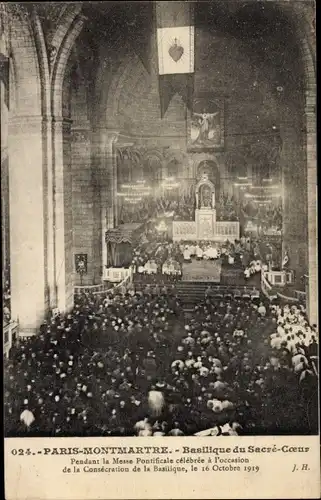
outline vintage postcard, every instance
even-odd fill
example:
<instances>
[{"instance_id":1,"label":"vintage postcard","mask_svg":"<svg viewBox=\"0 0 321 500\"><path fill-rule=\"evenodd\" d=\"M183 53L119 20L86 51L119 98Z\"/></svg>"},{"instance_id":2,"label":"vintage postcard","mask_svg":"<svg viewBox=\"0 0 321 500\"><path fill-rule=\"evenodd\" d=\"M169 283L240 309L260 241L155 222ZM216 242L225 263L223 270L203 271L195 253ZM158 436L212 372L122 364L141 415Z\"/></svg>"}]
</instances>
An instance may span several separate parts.
<instances>
[{"instance_id":1,"label":"vintage postcard","mask_svg":"<svg viewBox=\"0 0 321 500\"><path fill-rule=\"evenodd\" d=\"M319 374L316 111L316 62L315 1L305 0L0 2L1 193L2 225L5 471L5 500L226 499L318 498L320 494Z\"/></svg>"}]
</instances>

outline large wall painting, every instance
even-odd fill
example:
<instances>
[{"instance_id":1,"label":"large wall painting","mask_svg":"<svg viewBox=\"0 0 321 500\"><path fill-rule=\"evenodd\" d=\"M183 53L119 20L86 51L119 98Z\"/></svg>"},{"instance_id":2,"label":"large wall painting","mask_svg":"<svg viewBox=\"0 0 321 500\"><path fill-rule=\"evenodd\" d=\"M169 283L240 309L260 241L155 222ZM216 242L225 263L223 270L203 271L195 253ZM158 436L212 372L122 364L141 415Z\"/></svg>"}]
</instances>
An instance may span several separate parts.
<instances>
[{"instance_id":1,"label":"large wall painting","mask_svg":"<svg viewBox=\"0 0 321 500\"><path fill-rule=\"evenodd\" d=\"M209 94L196 96L194 96L188 141L188 151L221 150L224 148L224 99L211 97Z\"/></svg>"}]
</instances>

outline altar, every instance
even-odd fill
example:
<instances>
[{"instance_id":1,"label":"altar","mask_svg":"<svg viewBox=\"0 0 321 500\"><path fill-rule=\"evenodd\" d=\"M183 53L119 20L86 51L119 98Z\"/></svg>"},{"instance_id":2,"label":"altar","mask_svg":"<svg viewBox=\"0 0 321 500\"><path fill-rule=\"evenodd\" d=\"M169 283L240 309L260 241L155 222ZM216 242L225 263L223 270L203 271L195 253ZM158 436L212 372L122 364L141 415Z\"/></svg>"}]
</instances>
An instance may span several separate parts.
<instances>
[{"instance_id":1,"label":"altar","mask_svg":"<svg viewBox=\"0 0 321 500\"><path fill-rule=\"evenodd\" d=\"M195 221L173 221L173 241L203 240L222 242L228 240L232 242L240 238L240 227L239 222L233 221L216 221L215 194L215 185L209 180L207 175L203 175L195 187L196 208L195 211Z\"/></svg>"}]
</instances>

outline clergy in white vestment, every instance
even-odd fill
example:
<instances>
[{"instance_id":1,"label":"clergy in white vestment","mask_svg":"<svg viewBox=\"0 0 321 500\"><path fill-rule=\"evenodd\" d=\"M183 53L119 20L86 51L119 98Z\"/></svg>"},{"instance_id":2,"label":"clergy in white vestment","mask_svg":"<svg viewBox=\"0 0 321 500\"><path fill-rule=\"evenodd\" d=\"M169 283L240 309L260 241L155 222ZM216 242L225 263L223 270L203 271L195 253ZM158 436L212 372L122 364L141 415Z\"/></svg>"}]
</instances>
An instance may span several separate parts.
<instances>
[{"instance_id":1,"label":"clergy in white vestment","mask_svg":"<svg viewBox=\"0 0 321 500\"><path fill-rule=\"evenodd\" d=\"M218 253L217 248L213 246L214 247L210 247L209 251L209 255L211 259L217 259L218 257Z\"/></svg>"},{"instance_id":2,"label":"clergy in white vestment","mask_svg":"<svg viewBox=\"0 0 321 500\"><path fill-rule=\"evenodd\" d=\"M168 273L169 275L173 275L177 272L175 272L175 268L174 264L172 260L170 260L168 264Z\"/></svg>"},{"instance_id":3,"label":"clergy in white vestment","mask_svg":"<svg viewBox=\"0 0 321 500\"><path fill-rule=\"evenodd\" d=\"M170 267L168 259L167 261L165 261L162 267L162 274L169 275L170 273L169 267Z\"/></svg>"},{"instance_id":4,"label":"clergy in white vestment","mask_svg":"<svg viewBox=\"0 0 321 500\"><path fill-rule=\"evenodd\" d=\"M280 334L279 333L275 333L270 336L271 342L270 340L271 347L279 350L281 347L282 342L283 340Z\"/></svg>"},{"instance_id":5,"label":"clergy in white vestment","mask_svg":"<svg viewBox=\"0 0 321 500\"><path fill-rule=\"evenodd\" d=\"M190 254L190 256L192 256L196 255L196 246L192 244L192 245L189 246Z\"/></svg>"},{"instance_id":6,"label":"clergy in white vestment","mask_svg":"<svg viewBox=\"0 0 321 500\"><path fill-rule=\"evenodd\" d=\"M206 248L204 252L203 257L205 259L210 259L214 258L212 256L212 247L210 246Z\"/></svg>"},{"instance_id":7,"label":"clergy in white vestment","mask_svg":"<svg viewBox=\"0 0 321 500\"><path fill-rule=\"evenodd\" d=\"M165 403L164 394L160 391L153 389L149 391L148 396L148 404L150 412L153 417L156 417L160 416L163 410Z\"/></svg>"},{"instance_id":8,"label":"clergy in white vestment","mask_svg":"<svg viewBox=\"0 0 321 500\"><path fill-rule=\"evenodd\" d=\"M196 257L199 261L200 260L203 258L203 251L199 245L197 245L196 248Z\"/></svg>"},{"instance_id":9,"label":"clergy in white vestment","mask_svg":"<svg viewBox=\"0 0 321 500\"><path fill-rule=\"evenodd\" d=\"M151 273L153 274L157 274L157 265L155 261L156 260L151 260L150 265Z\"/></svg>"},{"instance_id":10,"label":"clergy in white vestment","mask_svg":"<svg viewBox=\"0 0 321 500\"><path fill-rule=\"evenodd\" d=\"M191 257L190 250L188 246L186 246L183 253L184 261L189 262L191 261Z\"/></svg>"},{"instance_id":11,"label":"clergy in white vestment","mask_svg":"<svg viewBox=\"0 0 321 500\"><path fill-rule=\"evenodd\" d=\"M235 260L233 256L231 255L229 255L228 258L228 263L231 265L233 265Z\"/></svg>"},{"instance_id":12,"label":"clergy in white vestment","mask_svg":"<svg viewBox=\"0 0 321 500\"><path fill-rule=\"evenodd\" d=\"M138 421L134 426L135 431L138 433L143 430L150 429L151 431L151 425L148 421L148 419L147 417L143 419L145 420Z\"/></svg>"},{"instance_id":13,"label":"clergy in white vestment","mask_svg":"<svg viewBox=\"0 0 321 500\"><path fill-rule=\"evenodd\" d=\"M173 261L173 264L175 272L176 275L180 275L181 274L181 270L179 262L175 261Z\"/></svg>"},{"instance_id":14,"label":"clergy in white vestment","mask_svg":"<svg viewBox=\"0 0 321 500\"><path fill-rule=\"evenodd\" d=\"M261 263L260 261L256 261L254 268L255 268L255 272L260 272L261 270Z\"/></svg>"},{"instance_id":15,"label":"clergy in white vestment","mask_svg":"<svg viewBox=\"0 0 321 500\"><path fill-rule=\"evenodd\" d=\"M32 412L26 408L21 414L20 417L20 421L24 423L25 424L28 429L35 420L35 418Z\"/></svg>"},{"instance_id":16,"label":"clergy in white vestment","mask_svg":"<svg viewBox=\"0 0 321 500\"><path fill-rule=\"evenodd\" d=\"M147 261L144 267L144 271L148 274L152 274L152 270L151 263L150 261Z\"/></svg>"}]
</instances>

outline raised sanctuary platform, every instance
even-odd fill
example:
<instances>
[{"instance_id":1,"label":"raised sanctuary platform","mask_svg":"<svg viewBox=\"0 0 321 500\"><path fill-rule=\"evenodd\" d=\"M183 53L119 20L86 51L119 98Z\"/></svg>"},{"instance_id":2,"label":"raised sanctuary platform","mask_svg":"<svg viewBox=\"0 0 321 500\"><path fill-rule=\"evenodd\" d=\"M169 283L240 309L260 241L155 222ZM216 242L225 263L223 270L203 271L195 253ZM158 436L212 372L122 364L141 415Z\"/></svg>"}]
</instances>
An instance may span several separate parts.
<instances>
[{"instance_id":1,"label":"raised sanctuary platform","mask_svg":"<svg viewBox=\"0 0 321 500\"><path fill-rule=\"evenodd\" d=\"M221 262L219 259L215 260L199 260L193 259L191 263L183 263L182 268L182 281L198 281L205 282L220 283L221 277Z\"/></svg>"}]
</instances>

